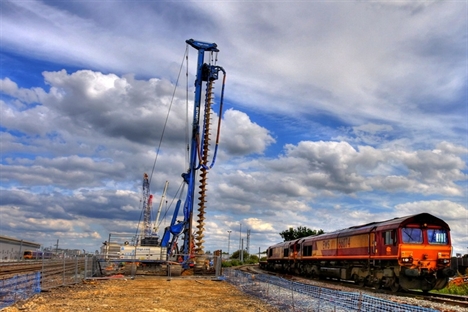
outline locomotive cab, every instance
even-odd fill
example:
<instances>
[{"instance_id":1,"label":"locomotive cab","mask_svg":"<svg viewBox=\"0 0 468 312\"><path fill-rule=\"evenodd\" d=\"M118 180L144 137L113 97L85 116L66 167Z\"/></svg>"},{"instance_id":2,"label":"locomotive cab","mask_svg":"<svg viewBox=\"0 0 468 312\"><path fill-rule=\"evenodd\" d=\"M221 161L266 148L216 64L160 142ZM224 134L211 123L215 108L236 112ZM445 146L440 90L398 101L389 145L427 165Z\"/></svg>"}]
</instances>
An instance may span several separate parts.
<instances>
[{"instance_id":1,"label":"locomotive cab","mask_svg":"<svg viewBox=\"0 0 468 312\"><path fill-rule=\"evenodd\" d=\"M440 289L446 286L449 278L455 275L455 271L450 266L452 250L448 225L440 223L435 220L430 220L430 222L414 222L403 225L400 229L399 233L401 241L398 262L401 268L399 276L400 286L404 289L421 289L427 291L433 289Z\"/></svg>"}]
</instances>

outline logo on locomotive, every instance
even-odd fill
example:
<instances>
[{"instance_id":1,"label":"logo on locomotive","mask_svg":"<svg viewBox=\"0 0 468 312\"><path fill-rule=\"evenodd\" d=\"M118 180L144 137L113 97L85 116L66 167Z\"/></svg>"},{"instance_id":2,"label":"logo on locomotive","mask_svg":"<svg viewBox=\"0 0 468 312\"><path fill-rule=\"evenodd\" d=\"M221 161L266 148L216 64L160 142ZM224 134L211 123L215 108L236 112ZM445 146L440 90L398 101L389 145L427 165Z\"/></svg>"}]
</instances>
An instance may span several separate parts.
<instances>
[{"instance_id":1,"label":"logo on locomotive","mask_svg":"<svg viewBox=\"0 0 468 312\"><path fill-rule=\"evenodd\" d=\"M351 238L349 237L343 237L338 239L338 248L341 249L346 248L350 248L351 246Z\"/></svg>"}]
</instances>

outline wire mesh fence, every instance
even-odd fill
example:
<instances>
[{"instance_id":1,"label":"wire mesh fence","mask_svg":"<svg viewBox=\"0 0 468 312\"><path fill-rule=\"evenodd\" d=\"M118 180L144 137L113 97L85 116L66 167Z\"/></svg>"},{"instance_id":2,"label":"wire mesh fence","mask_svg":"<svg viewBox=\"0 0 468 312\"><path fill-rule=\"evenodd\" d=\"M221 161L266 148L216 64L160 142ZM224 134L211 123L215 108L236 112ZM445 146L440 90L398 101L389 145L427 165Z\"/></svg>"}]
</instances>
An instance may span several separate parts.
<instances>
[{"instance_id":1,"label":"wire mesh fence","mask_svg":"<svg viewBox=\"0 0 468 312\"><path fill-rule=\"evenodd\" d=\"M293 311L297 312L316 311L348 312L352 311L381 312L433 312L437 310L395 302L375 297L359 292L345 292L338 290L333 290L287 280L279 277L263 274L251 274L231 269L223 269L223 276L227 281L234 285L244 292L259 298L278 308L282 311Z\"/></svg>"},{"instance_id":2,"label":"wire mesh fence","mask_svg":"<svg viewBox=\"0 0 468 312\"><path fill-rule=\"evenodd\" d=\"M8 279L0 280L0 310L15 303L20 300L24 300L29 298L35 294L39 293L41 291L40 284L40 278L41 280L40 272L21 275L17 275L13 277Z\"/></svg>"},{"instance_id":3,"label":"wire mesh fence","mask_svg":"<svg viewBox=\"0 0 468 312\"><path fill-rule=\"evenodd\" d=\"M34 266L38 269L35 273L19 274L6 278L0 280L0 309L11 305L21 300L27 299L43 290L51 289L57 287L70 285L78 283L85 279L94 275L96 260L92 257L77 257L79 256L67 257L65 254L62 259L45 259L28 262L28 265Z\"/></svg>"},{"instance_id":4,"label":"wire mesh fence","mask_svg":"<svg viewBox=\"0 0 468 312\"><path fill-rule=\"evenodd\" d=\"M41 275L41 289L45 290L56 287L74 284L80 282L85 278L93 276L94 266L95 261L94 261L93 257L76 257L69 257L71 258L64 257L63 259L44 261L42 262Z\"/></svg>"}]
</instances>

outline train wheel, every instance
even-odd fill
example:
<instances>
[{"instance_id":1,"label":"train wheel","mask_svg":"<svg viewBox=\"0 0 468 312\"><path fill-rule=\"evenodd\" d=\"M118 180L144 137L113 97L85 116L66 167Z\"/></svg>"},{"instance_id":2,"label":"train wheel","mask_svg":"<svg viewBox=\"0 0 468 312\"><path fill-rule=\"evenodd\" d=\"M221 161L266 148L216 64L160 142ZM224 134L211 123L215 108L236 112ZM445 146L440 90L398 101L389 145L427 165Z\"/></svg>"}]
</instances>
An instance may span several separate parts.
<instances>
[{"instance_id":1,"label":"train wheel","mask_svg":"<svg viewBox=\"0 0 468 312\"><path fill-rule=\"evenodd\" d=\"M398 292L400 290L400 286L397 279L395 279L393 283L390 286L390 290L393 292Z\"/></svg>"},{"instance_id":2,"label":"train wheel","mask_svg":"<svg viewBox=\"0 0 468 312\"><path fill-rule=\"evenodd\" d=\"M436 281L433 289L434 289L438 290L443 288L448 284L449 280L448 276L447 278L443 277L445 278L438 278Z\"/></svg>"},{"instance_id":3,"label":"train wheel","mask_svg":"<svg viewBox=\"0 0 468 312\"><path fill-rule=\"evenodd\" d=\"M364 278L362 278L357 274L353 274L352 277L352 281L353 279L354 283L360 287L363 287L367 285L368 280L368 276Z\"/></svg>"},{"instance_id":4,"label":"train wheel","mask_svg":"<svg viewBox=\"0 0 468 312\"><path fill-rule=\"evenodd\" d=\"M352 279L356 285L359 283L359 278L357 274L353 274L352 277Z\"/></svg>"},{"instance_id":5,"label":"train wheel","mask_svg":"<svg viewBox=\"0 0 468 312\"><path fill-rule=\"evenodd\" d=\"M320 277L320 275L318 267L314 265L313 267L312 265L311 276L314 279L319 279Z\"/></svg>"},{"instance_id":6,"label":"train wheel","mask_svg":"<svg viewBox=\"0 0 468 312\"><path fill-rule=\"evenodd\" d=\"M367 285L368 283L368 277L363 278L365 279L358 279L357 285L360 287L363 287Z\"/></svg>"},{"instance_id":7,"label":"train wheel","mask_svg":"<svg viewBox=\"0 0 468 312\"><path fill-rule=\"evenodd\" d=\"M375 289L379 289L382 288L382 281L379 279L375 279L372 284L372 285Z\"/></svg>"},{"instance_id":8,"label":"train wheel","mask_svg":"<svg viewBox=\"0 0 468 312\"><path fill-rule=\"evenodd\" d=\"M303 270L302 271L302 266L301 268L300 264L296 263L294 266L294 274L297 275L301 275Z\"/></svg>"}]
</instances>

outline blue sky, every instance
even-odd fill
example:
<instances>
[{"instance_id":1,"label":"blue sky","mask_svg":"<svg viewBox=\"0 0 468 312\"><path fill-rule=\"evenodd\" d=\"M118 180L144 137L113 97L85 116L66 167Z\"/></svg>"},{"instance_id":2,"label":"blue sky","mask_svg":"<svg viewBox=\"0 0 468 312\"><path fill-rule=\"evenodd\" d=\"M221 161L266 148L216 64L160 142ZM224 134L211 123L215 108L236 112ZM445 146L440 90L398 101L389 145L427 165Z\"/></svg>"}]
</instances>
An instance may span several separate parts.
<instances>
[{"instance_id":1,"label":"blue sky","mask_svg":"<svg viewBox=\"0 0 468 312\"><path fill-rule=\"evenodd\" d=\"M467 58L468 12L466 1L336 1L214 1L6 1L1 2L0 40L1 170L0 235L32 240L51 247L60 238L61 247L97 250L110 233L134 233L140 217L142 175L151 171L177 76L186 48L185 40L190 38L219 44L218 64L227 71L225 106L217 164L209 174L205 228L205 250L227 249L228 234L231 230L231 252L239 246L239 228L250 229L250 252L255 252L281 240L278 232L300 226L331 231L360 224L424 212L439 216L451 226L455 253L468 253L467 170L468 140ZM150 187L158 204L165 184L169 180L168 198L173 197L182 181L180 174L184 172L185 80L180 81ZM193 85L197 51L189 49L189 87Z\"/></svg>"}]
</instances>

